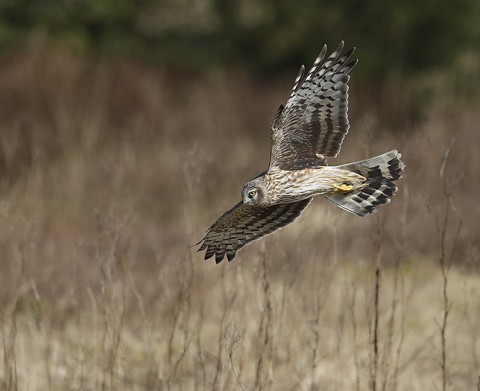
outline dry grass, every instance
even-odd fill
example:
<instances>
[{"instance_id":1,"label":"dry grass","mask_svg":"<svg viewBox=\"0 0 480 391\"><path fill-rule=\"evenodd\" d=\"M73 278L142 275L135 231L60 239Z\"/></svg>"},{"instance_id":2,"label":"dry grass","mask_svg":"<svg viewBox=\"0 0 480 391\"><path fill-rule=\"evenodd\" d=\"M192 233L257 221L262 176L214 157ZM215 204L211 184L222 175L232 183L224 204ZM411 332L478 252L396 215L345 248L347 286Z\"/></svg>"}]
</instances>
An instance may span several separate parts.
<instances>
[{"instance_id":1,"label":"dry grass","mask_svg":"<svg viewBox=\"0 0 480 391\"><path fill-rule=\"evenodd\" d=\"M400 147L408 170L394 203L365 220L343 212L323 200L317 199L297 223L241 252L233 263L207 263L187 245L195 243L216 216L237 201L242 184L266 167L268 156L268 128L271 115L288 93L289 85L260 86L241 75L233 79L219 71L203 79L166 73L132 64L93 64L66 54L31 53L4 61L0 68L0 251L2 262L0 278L0 388L8 390L190 390L268 389L279 390L426 390L447 389L476 390L480 367L479 193L480 161L478 146L479 113L459 102L433 104L426 120L395 133L382 129L356 107L360 95L352 95L352 131L345 144L341 163ZM456 139L443 179L439 174L444 155L452 137ZM446 176L451 194L446 202L443 188ZM444 308L445 275L447 279L448 308ZM381 270L377 295L375 291L376 270ZM442 327L446 309L449 323Z\"/></svg>"}]
</instances>

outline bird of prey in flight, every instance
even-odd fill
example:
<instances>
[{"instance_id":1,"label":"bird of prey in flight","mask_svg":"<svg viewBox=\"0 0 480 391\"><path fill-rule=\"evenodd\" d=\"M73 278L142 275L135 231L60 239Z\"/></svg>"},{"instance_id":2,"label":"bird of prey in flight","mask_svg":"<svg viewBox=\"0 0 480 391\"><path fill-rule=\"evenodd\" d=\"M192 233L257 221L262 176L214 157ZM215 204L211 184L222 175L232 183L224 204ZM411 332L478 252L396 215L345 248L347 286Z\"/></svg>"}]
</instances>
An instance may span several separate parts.
<instances>
[{"instance_id":1,"label":"bird of prey in flight","mask_svg":"<svg viewBox=\"0 0 480 391\"><path fill-rule=\"evenodd\" d=\"M358 216L364 216L373 212L381 205L389 203L397 188L394 182L400 178L405 166L398 151L394 150L373 158L337 166L327 166L326 157L335 158L340 151L342 143L349 129L348 112L348 89L349 73L359 60L351 60L354 48L341 55L344 44L343 40L334 52L325 60L327 49L325 44L308 74L302 65L286 104L280 106L272 121L271 130L271 152L269 165L266 170L244 185L242 192L242 200L216 220L206 232L198 251L206 250L205 259L215 256L216 263L221 262L226 254L229 261L233 260L237 251L249 243L273 232L293 222L310 203L314 196L322 195L341 208Z\"/></svg>"}]
</instances>

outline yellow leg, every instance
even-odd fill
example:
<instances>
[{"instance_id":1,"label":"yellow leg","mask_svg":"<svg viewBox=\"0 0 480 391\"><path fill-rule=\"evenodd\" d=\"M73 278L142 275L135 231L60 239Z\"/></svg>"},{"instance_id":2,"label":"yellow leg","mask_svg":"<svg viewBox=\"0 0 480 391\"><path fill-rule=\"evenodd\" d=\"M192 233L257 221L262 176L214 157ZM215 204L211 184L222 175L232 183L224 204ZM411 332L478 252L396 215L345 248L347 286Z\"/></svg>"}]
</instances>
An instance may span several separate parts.
<instances>
[{"instance_id":1,"label":"yellow leg","mask_svg":"<svg viewBox=\"0 0 480 391\"><path fill-rule=\"evenodd\" d=\"M346 192L348 192L352 190L353 189L353 185L344 183L340 183L342 184L334 185L335 191Z\"/></svg>"}]
</instances>

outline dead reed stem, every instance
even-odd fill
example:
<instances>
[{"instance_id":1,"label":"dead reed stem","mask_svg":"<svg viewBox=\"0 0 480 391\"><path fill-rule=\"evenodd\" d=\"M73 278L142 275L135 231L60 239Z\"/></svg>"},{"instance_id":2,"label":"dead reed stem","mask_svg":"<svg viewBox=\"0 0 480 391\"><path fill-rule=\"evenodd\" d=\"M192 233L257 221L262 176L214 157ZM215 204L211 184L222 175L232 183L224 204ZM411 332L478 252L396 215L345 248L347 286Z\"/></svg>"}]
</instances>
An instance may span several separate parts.
<instances>
[{"instance_id":1,"label":"dead reed stem","mask_svg":"<svg viewBox=\"0 0 480 391\"><path fill-rule=\"evenodd\" d=\"M441 324L437 325L440 331L441 345L441 360L440 364L442 376L442 391L447 391L448 373L447 350L447 330L448 322L451 306L448 294L449 273L456 247L457 241L462 225L462 221L457 214L458 222L453 237L453 241L451 244L451 251L449 257L447 254L447 236L450 226L451 212L457 212L452 201L452 193L451 188L453 188L451 180L446 174L446 169L453 149L455 144L455 139L452 139L449 146L446 150L444 154L440 170L440 176L443 187L443 193L445 200L445 209L443 223L439 225L440 229L440 252L439 263L442 275L443 314Z\"/></svg>"},{"instance_id":2,"label":"dead reed stem","mask_svg":"<svg viewBox=\"0 0 480 391\"><path fill-rule=\"evenodd\" d=\"M370 383L371 391L376 391L378 386L379 348L379 329L380 313L379 302L381 286L382 262L382 243L384 231L384 222L382 222L378 216L376 216L375 223L374 249L375 259L375 268L374 291L374 302L372 346L373 353L372 364L372 369Z\"/></svg>"}]
</instances>

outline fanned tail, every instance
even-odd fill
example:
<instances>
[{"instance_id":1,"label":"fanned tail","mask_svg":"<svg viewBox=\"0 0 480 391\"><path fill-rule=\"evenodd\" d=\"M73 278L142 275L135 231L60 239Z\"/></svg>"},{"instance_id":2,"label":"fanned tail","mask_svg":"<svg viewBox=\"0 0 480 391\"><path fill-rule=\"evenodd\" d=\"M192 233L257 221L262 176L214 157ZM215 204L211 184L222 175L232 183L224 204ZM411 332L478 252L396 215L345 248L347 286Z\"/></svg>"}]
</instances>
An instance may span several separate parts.
<instances>
[{"instance_id":1,"label":"fanned tail","mask_svg":"<svg viewBox=\"0 0 480 391\"><path fill-rule=\"evenodd\" d=\"M400 160L401 155L398 151L394 150L379 156L358 162L342 165L337 167L357 173L367 178L366 186L358 190L354 190L350 192L338 192L326 195L327 198L341 208L359 216L364 216L376 211L378 206L389 203L391 199L398 189L394 182L400 178L405 167L404 163Z\"/></svg>"}]
</instances>

